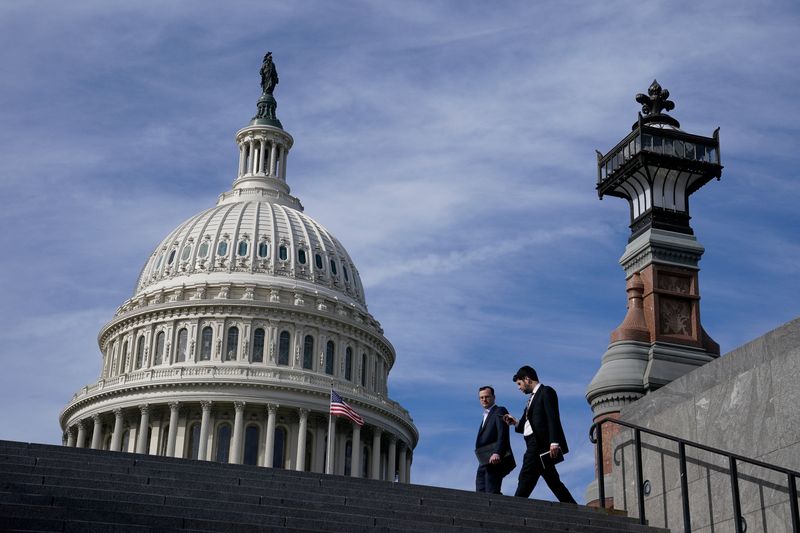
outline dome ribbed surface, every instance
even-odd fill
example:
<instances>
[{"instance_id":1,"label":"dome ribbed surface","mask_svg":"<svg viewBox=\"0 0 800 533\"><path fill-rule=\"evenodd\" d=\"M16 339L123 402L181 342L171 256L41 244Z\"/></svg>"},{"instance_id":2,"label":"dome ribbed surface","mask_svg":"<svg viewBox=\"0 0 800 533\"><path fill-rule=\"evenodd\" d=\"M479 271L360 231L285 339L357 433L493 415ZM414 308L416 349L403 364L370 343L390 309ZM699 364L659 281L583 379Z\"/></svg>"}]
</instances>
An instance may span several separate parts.
<instances>
[{"instance_id":1,"label":"dome ribbed surface","mask_svg":"<svg viewBox=\"0 0 800 533\"><path fill-rule=\"evenodd\" d=\"M168 288L214 281L222 277L236 283L251 283L255 285L285 285L315 291L333 292L349 301L365 306L363 287L358 272L344 247L328 230L310 217L295 209L267 201L242 201L222 203L188 219L165 237L154 250L141 272L135 291L135 297Z\"/></svg>"}]
</instances>

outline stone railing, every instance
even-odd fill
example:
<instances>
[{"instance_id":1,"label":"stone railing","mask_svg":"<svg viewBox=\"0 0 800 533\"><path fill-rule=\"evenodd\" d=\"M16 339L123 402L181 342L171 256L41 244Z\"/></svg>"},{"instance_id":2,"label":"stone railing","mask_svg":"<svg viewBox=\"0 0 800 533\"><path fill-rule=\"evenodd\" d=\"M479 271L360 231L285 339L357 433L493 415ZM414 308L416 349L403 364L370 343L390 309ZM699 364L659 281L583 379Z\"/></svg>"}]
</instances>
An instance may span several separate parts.
<instances>
[{"instance_id":1,"label":"stone railing","mask_svg":"<svg viewBox=\"0 0 800 533\"><path fill-rule=\"evenodd\" d=\"M303 371L285 368L255 368L240 366L191 366L160 369L150 369L129 373L106 379L102 379L79 390L72 398L71 404L101 392L112 391L130 385L155 384L185 380L203 380L212 379L222 383L233 381L255 384L261 383L285 386L294 386L299 385L319 391L329 390L332 386L347 399L353 399L375 407L388 410L411 423L412 419L408 411L398 403L389 399L382 395L367 391L364 387L340 380Z\"/></svg>"}]
</instances>

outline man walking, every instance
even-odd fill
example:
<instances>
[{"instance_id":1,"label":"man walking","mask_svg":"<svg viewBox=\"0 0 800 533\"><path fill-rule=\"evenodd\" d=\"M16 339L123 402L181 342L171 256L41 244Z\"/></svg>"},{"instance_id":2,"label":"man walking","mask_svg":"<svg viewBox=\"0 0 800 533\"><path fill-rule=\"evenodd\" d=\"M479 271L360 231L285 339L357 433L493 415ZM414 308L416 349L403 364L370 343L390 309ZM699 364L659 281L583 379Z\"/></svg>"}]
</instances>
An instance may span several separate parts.
<instances>
[{"instance_id":1,"label":"man walking","mask_svg":"<svg viewBox=\"0 0 800 533\"><path fill-rule=\"evenodd\" d=\"M514 469L516 465L510 445L509 429L502 418L509 413L506 408L495 404L495 394L492 386L484 386L479 388L479 400L484 410L482 422L476 438L475 451L479 464L476 475L476 491L497 494L501 494L501 486L503 478Z\"/></svg>"},{"instance_id":2,"label":"man walking","mask_svg":"<svg viewBox=\"0 0 800 533\"><path fill-rule=\"evenodd\" d=\"M520 368L513 377L520 391L530 395L522 416L519 420L508 414L504 416L504 421L509 425L514 425L516 432L523 433L526 444L526 449L515 496L529 498L540 476L544 478L549 488L560 502L576 503L566 486L562 482L552 460L569 451L561 423L558 406L558 399L554 389L539 382L537 372L531 367L526 365ZM549 454L551 461L546 461L547 467L543 466L541 454Z\"/></svg>"}]
</instances>

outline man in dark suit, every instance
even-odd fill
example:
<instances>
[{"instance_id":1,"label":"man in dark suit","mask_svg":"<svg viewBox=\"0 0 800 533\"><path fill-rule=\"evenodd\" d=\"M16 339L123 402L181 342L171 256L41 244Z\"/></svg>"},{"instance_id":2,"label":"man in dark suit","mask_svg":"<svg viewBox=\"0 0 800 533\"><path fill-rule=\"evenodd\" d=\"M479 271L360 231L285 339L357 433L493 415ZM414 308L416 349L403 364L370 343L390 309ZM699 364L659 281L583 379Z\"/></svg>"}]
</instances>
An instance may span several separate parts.
<instances>
[{"instance_id":1,"label":"man in dark suit","mask_svg":"<svg viewBox=\"0 0 800 533\"><path fill-rule=\"evenodd\" d=\"M482 422L476 438L475 449L480 464L476 474L476 491L489 493L500 494L502 481L504 477L514 469L516 465L510 445L509 428L504 422L503 416L509 414L506 408L495 404L495 395L494 390L490 385L479 388L479 400L484 410Z\"/></svg>"},{"instance_id":2,"label":"man in dark suit","mask_svg":"<svg viewBox=\"0 0 800 533\"><path fill-rule=\"evenodd\" d=\"M560 502L577 503L561 480L554 464L550 463L544 468L540 454L547 453L553 459L569 451L560 419L557 396L554 389L539 382L537 372L531 367L526 365L520 368L513 377L520 391L530 395L522 417L518 420L510 415L505 415L504 419L507 424L515 426L515 431L524 435L526 447L515 496L529 497L540 477L544 478L549 488Z\"/></svg>"}]
</instances>

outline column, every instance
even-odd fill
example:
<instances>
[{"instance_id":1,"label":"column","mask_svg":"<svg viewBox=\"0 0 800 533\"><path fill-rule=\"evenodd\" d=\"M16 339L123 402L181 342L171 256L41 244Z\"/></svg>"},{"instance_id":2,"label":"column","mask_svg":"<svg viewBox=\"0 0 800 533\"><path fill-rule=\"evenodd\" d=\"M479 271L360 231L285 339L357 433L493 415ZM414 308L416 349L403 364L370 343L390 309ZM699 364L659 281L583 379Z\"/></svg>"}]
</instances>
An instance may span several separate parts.
<instances>
[{"instance_id":1,"label":"column","mask_svg":"<svg viewBox=\"0 0 800 533\"><path fill-rule=\"evenodd\" d=\"M102 422L99 414L92 415L93 423L93 431L91 445L91 449L100 449L102 445Z\"/></svg>"},{"instance_id":2,"label":"column","mask_svg":"<svg viewBox=\"0 0 800 533\"><path fill-rule=\"evenodd\" d=\"M238 175L240 178L243 174L244 176L245 160L245 146L246 145L242 144L239 146L240 150L239 157L239 162Z\"/></svg>"},{"instance_id":3,"label":"column","mask_svg":"<svg viewBox=\"0 0 800 533\"><path fill-rule=\"evenodd\" d=\"M406 459L407 451L407 447L404 442L400 441L399 459L399 463L398 467L399 473L399 479L400 483L407 483L407 469L406 467L407 463Z\"/></svg>"},{"instance_id":4,"label":"column","mask_svg":"<svg viewBox=\"0 0 800 533\"><path fill-rule=\"evenodd\" d=\"M351 465L351 477L361 477L361 447L362 449L360 432L361 426L353 422L352 442Z\"/></svg>"},{"instance_id":5,"label":"column","mask_svg":"<svg viewBox=\"0 0 800 533\"><path fill-rule=\"evenodd\" d=\"M135 452L141 454L147 453L149 421L149 404L144 404L139 406L140 412L141 413L136 445Z\"/></svg>"},{"instance_id":6,"label":"column","mask_svg":"<svg viewBox=\"0 0 800 533\"><path fill-rule=\"evenodd\" d=\"M266 139L260 139L259 162L259 174L266 174L265 169L265 165L266 159L265 155L266 145Z\"/></svg>"},{"instance_id":7,"label":"column","mask_svg":"<svg viewBox=\"0 0 800 533\"><path fill-rule=\"evenodd\" d=\"M275 177L275 170L277 155L277 147L278 149L277 143L273 142L272 141L270 149L269 170L269 175Z\"/></svg>"},{"instance_id":8,"label":"column","mask_svg":"<svg viewBox=\"0 0 800 533\"><path fill-rule=\"evenodd\" d=\"M309 410L302 407L299 411L298 444L297 445L296 470L301 471L305 470L306 441L307 425Z\"/></svg>"},{"instance_id":9,"label":"column","mask_svg":"<svg viewBox=\"0 0 800 533\"><path fill-rule=\"evenodd\" d=\"M381 447L381 443L382 429L378 427L373 427L372 461L371 470L371 479L380 479Z\"/></svg>"},{"instance_id":10,"label":"column","mask_svg":"<svg viewBox=\"0 0 800 533\"><path fill-rule=\"evenodd\" d=\"M333 474L334 472L335 454L334 456L335 449L336 427L336 417L329 413L329 420L327 442L327 446L325 470L325 474Z\"/></svg>"},{"instance_id":11,"label":"column","mask_svg":"<svg viewBox=\"0 0 800 533\"><path fill-rule=\"evenodd\" d=\"M281 155L280 159L281 163L280 170L280 177L284 182L286 179L286 175L287 155L288 151L284 146L281 150Z\"/></svg>"},{"instance_id":12,"label":"column","mask_svg":"<svg viewBox=\"0 0 800 533\"><path fill-rule=\"evenodd\" d=\"M83 421L82 420L77 423L78 431L76 445L77 448L85 448L86 433L86 429Z\"/></svg>"},{"instance_id":13,"label":"column","mask_svg":"<svg viewBox=\"0 0 800 533\"><path fill-rule=\"evenodd\" d=\"M68 427L67 430L67 435L68 435L66 447L74 447L76 446L75 431L73 427Z\"/></svg>"},{"instance_id":14,"label":"column","mask_svg":"<svg viewBox=\"0 0 800 533\"><path fill-rule=\"evenodd\" d=\"M168 457L174 457L175 455L176 441L178 425L179 409L179 402L169 402L170 416L166 455Z\"/></svg>"},{"instance_id":15,"label":"column","mask_svg":"<svg viewBox=\"0 0 800 533\"><path fill-rule=\"evenodd\" d=\"M413 459L413 455L411 454L407 454L406 459L406 467L405 469L406 473L405 477L406 483L411 483L411 467Z\"/></svg>"},{"instance_id":16,"label":"column","mask_svg":"<svg viewBox=\"0 0 800 533\"><path fill-rule=\"evenodd\" d=\"M207 453L208 435L210 427L209 426L209 421L212 402L205 400L200 402L202 411L201 422L198 450L198 460L208 460Z\"/></svg>"},{"instance_id":17,"label":"column","mask_svg":"<svg viewBox=\"0 0 800 533\"><path fill-rule=\"evenodd\" d=\"M229 463L234 464L240 464L242 461L243 441L244 421L244 412L245 402L237 401L234 402L235 414L232 444L229 459Z\"/></svg>"},{"instance_id":18,"label":"column","mask_svg":"<svg viewBox=\"0 0 800 533\"><path fill-rule=\"evenodd\" d=\"M115 421L112 436L110 447L110 451L120 451L123 428L124 422L122 410L121 408L114 409Z\"/></svg>"},{"instance_id":19,"label":"column","mask_svg":"<svg viewBox=\"0 0 800 533\"><path fill-rule=\"evenodd\" d=\"M265 451L264 466L268 467L272 467L274 462L274 442L276 419L277 410L279 406L276 404L267 404L267 424L265 446Z\"/></svg>"},{"instance_id":20,"label":"column","mask_svg":"<svg viewBox=\"0 0 800 533\"><path fill-rule=\"evenodd\" d=\"M394 435L390 435L389 438L388 459L388 463L387 468L389 481L395 481L396 471L397 471L396 464L396 448L397 440Z\"/></svg>"}]
</instances>

